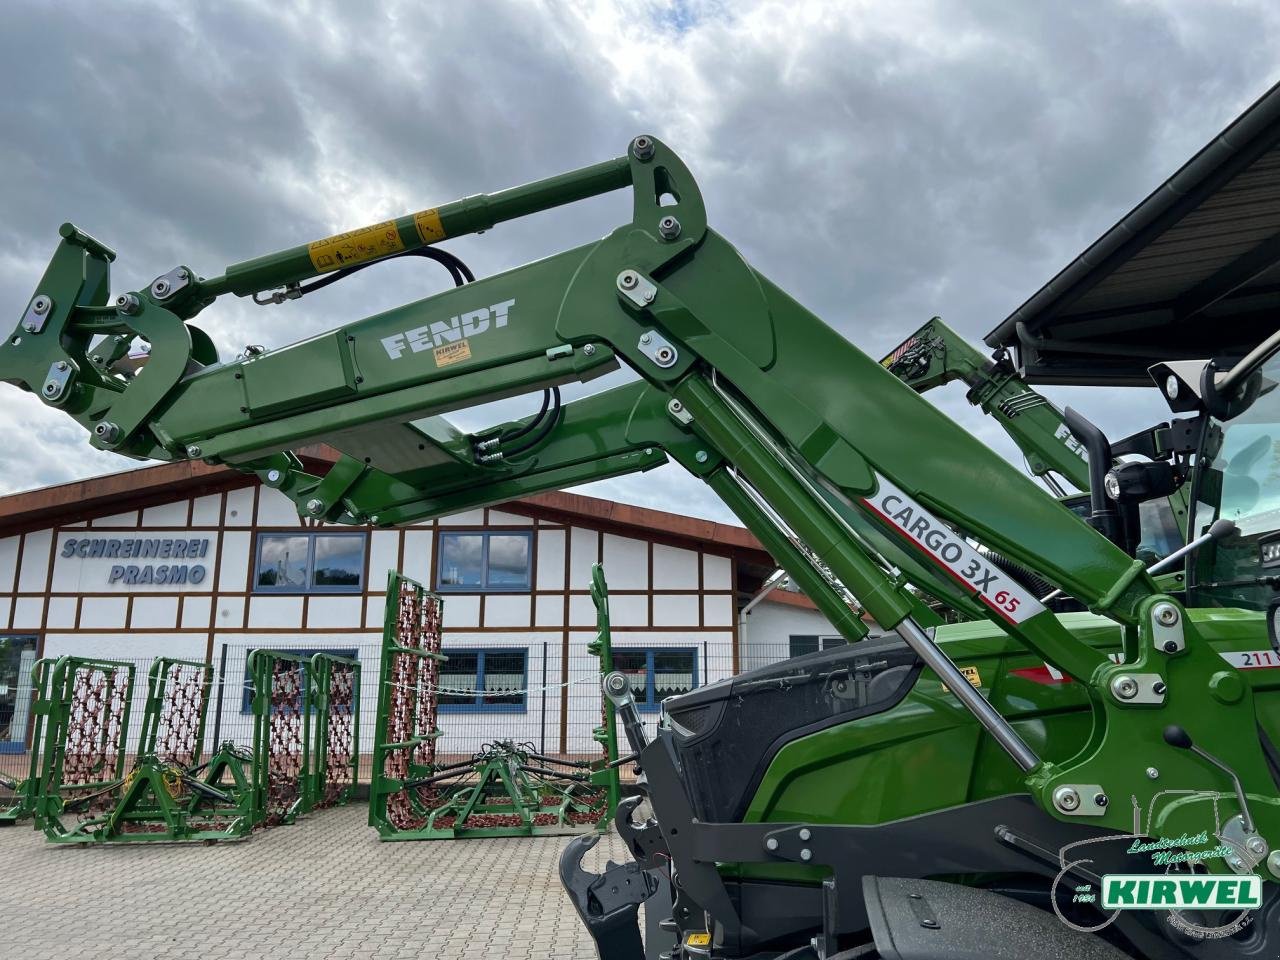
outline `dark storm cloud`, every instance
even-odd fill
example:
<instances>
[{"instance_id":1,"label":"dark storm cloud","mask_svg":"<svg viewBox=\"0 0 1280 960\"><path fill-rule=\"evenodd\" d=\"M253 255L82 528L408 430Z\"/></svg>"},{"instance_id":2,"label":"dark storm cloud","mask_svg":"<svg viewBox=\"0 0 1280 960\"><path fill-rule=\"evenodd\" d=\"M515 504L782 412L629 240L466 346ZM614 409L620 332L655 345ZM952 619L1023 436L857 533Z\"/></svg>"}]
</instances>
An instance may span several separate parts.
<instances>
[{"instance_id":1,"label":"dark storm cloud","mask_svg":"<svg viewBox=\"0 0 1280 960\"><path fill-rule=\"evenodd\" d=\"M706 194L712 222L760 268L874 356L937 313L976 341L1276 80L1277 19L1269 4L1092 2L1073 4L967 3L421 3L8 4L0 46L7 92L0 106L0 299L16 318L52 249L57 223L70 218L120 251L115 288L131 288L182 261L208 276L241 259L438 202L494 190L617 155L636 132L655 132L683 152ZM241 301L218 304L199 319L225 351L249 342L279 345L439 289L446 278L429 266L405 263L378 268L298 304L263 310ZM10 390L0 406L0 489L20 489L125 466L119 458L93 454L65 418ZM626 198L609 196L450 244L481 273L503 269L604 234L630 215ZM672 468L647 477L607 482L595 491L636 502L724 517L711 495ZM1068 398L1121 434L1162 414L1153 396L1133 390ZM939 404L1004 453L1015 454L1004 436L949 392Z\"/></svg>"}]
</instances>

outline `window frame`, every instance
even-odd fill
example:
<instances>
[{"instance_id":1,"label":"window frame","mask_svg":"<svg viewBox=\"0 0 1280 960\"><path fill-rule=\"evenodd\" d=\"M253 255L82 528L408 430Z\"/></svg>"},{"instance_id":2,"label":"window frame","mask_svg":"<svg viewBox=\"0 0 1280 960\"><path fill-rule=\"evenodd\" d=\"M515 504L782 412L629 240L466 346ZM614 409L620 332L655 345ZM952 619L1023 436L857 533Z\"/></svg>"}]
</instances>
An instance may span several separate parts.
<instances>
[{"instance_id":1,"label":"window frame","mask_svg":"<svg viewBox=\"0 0 1280 960\"><path fill-rule=\"evenodd\" d=\"M672 653L691 654L693 658L691 678L691 691L699 687L699 651L697 647L669 646L614 646L613 654L646 652L646 699L643 703L637 699L636 704L638 711L646 713L654 713L660 711L662 701L654 701L656 685L654 666L655 654L664 653Z\"/></svg>"},{"instance_id":2,"label":"window frame","mask_svg":"<svg viewBox=\"0 0 1280 960\"><path fill-rule=\"evenodd\" d=\"M534 552L536 547L533 529L505 530L493 530L481 528L459 528L455 529L439 529L434 575L436 591L442 593L471 594L511 594L532 593L534 589ZM492 537L523 537L528 545L527 582L522 585L503 585L491 586L487 584L489 571L489 544ZM476 585L444 583L441 569L445 556L444 539L451 536L479 536L483 538L481 553L481 582Z\"/></svg>"},{"instance_id":3,"label":"window frame","mask_svg":"<svg viewBox=\"0 0 1280 960\"><path fill-rule=\"evenodd\" d=\"M522 658L522 702L518 704L484 704L483 693L477 692L473 703L452 703L438 702L438 711L442 713L493 713L524 714L528 712L529 698L528 684L529 680L529 647L442 647L441 653L447 658L452 654L476 654L477 662L472 689L483 691L486 654L519 654ZM440 687L445 686L443 682L443 669L447 662L442 667Z\"/></svg>"},{"instance_id":4,"label":"window frame","mask_svg":"<svg viewBox=\"0 0 1280 960\"><path fill-rule=\"evenodd\" d=\"M367 561L368 535L363 531L336 531L303 529L299 530L261 530L256 533L251 593L282 595L333 594L351 595L365 593L368 581ZM333 585L317 586L313 584L316 542L320 537L359 539L361 550L360 582L355 585ZM307 538L307 550L305 583L302 587L261 585L259 581L263 566L262 559L263 547L267 538Z\"/></svg>"},{"instance_id":5,"label":"window frame","mask_svg":"<svg viewBox=\"0 0 1280 960\"><path fill-rule=\"evenodd\" d=\"M836 647L845 645L847 642L844 637L838 634L832 635L818 634L788 634L788 659L828 650ZM799 653L795 652L795 644L796 640L813 638L818 642L815 650Z\"/></svg>"}]
</instances>

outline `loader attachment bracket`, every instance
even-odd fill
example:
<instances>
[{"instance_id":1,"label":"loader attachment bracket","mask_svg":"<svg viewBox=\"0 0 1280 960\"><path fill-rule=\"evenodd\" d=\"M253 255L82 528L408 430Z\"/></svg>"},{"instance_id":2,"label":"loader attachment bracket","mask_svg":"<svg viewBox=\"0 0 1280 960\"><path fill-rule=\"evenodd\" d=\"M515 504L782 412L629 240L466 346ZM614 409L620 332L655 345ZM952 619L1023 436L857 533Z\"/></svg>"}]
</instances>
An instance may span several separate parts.
<instances>
[{"instance_id":1,"label":"loader attachment bracket","mask_svg":"<svg viewBox=\"0 0 1280 960\"><path fill-rule=\"evenodd\" d=\"M575 908L595 943L600 960L644 960L645 956L638 923L638 907L657 892L659 880L636 862L621 864L609 862L603 873L597 874L583 870L581 863L582 857L598 843L599 835L585 835L573 839L562 852L559 863L561 881Z\"/></svg>"}]
</instances>

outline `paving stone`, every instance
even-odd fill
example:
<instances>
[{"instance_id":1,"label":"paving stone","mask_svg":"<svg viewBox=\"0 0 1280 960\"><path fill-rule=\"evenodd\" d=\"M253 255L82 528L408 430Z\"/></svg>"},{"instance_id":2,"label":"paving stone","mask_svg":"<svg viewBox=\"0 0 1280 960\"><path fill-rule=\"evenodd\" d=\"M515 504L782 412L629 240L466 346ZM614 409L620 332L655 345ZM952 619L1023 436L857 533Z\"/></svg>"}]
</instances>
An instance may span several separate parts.
<instances>
[{"instance_id":1,"label":"paving stone","mask_svg":"<svg viewBox=\"0 0 1280 960\"><path fill-rule=\"evenodd\" d=\"M338 960L349 957L402 959L406 954L436 960L595 959L595 952L558 882L557 863L565 838L547 838L381 843L366 823L367 809L358 805L315 813L293 826L260 832L248 841L215 845L136 845L82 848L52 846L26 823L0 830L0 930L5 931L3 955L60 958L111 956L161 960L199 955L208 960ZM624 860L625 848L610 835L583 860L588 869L601 869L606 859Z\"/></svg>"}]
</instances>

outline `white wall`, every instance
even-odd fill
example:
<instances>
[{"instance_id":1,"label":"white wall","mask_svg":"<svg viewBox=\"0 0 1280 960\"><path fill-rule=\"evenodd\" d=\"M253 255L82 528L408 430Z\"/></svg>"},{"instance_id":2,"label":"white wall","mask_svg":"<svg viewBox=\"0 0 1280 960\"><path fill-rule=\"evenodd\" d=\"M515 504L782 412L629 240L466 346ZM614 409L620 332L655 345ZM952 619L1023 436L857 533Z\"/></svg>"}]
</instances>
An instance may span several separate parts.
<instances>
[{"instance_id":1,"label":"white wall","mask_svg":"<svg viewBox=\"0 0 1280 960\"><path fill-rule=\"evenodd\" d=\"M772 602L766 598L746 615L744 627L741 631L740 654L740 667L743 672L773 663L789 656L789 638L793 635L839 636L837 631L819 611Z\"/></svg>"},{"instance_id":2,"label":"white wall","mask_svg":"<svg viewBox=\"0 0 1280 960\"><path fill-rule=\"evenodd\" d=\"M398 568L430 587L441 532L499 528L530 531L535 541L533 590L519 593L445 593L445 649L527 649L527 697L523 712L441 712L442 751L467 752L496 737L530 741L553 752L560 750L564 712L570 750L594 753L589 731L599 722L598 661L585 651L595 632L596 612L588 594L592 563L603 561L609 583L615 647L679 648L696 652L699 684L732 673L735 621L732 560L726 556L494 509L471 511L402 529L368 531L365 585L358 594L283 594L254 592L256 541L263 532L304 531L290 502L271 488L247 487L98 516L79 518L59 527L0 538L0 631L35 635L44 656L74 655L135 661L141 681L152 658L160 654L220 663L227 654L221 711L210 710L206 734L246 742L252 732L242 704L245 657L252 648L356 650L365 670L361 726L366 749L372 739L387 570ZM178 582L169 582L174 565L188 568Z\"/></svg>"}]
</instances>

